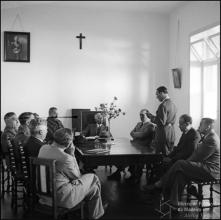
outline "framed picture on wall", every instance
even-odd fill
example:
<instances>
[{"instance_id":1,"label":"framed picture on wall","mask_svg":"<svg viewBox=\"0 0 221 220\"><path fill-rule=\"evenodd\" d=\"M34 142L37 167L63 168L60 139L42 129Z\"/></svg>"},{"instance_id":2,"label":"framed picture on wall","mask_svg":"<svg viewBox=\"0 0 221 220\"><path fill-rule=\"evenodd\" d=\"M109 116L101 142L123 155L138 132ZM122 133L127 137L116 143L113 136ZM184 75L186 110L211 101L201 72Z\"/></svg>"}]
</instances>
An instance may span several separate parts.
<instances>
[{"instance_id":1,"label":"framed picture on wall","mask_svg":"<svg viewBox=\"0 0 221 220\"><path fill-rule=\"evenodd\" d=\"M181 88L181 69L177 68L173 69L172 70L173 78L174 88Z\"/></svg>"},{"instance_id":2,"label":"framed picture on wall","mask_svg":"<svg viewBox=\"0 0 221 220\"><path fill-rule=\"evenodd\" d=\"M5 31L4 34L4 61L15 62L30 62L30 32L19 32Z\"/></svg>"}]
</instances>

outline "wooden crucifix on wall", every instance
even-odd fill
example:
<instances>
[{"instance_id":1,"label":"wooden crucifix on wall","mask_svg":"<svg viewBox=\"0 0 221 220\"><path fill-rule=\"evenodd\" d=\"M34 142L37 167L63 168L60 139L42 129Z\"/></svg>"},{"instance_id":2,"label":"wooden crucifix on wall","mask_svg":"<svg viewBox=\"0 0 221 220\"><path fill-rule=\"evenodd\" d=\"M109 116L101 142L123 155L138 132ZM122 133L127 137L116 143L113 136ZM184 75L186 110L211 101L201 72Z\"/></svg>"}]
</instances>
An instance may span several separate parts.
<instances>
[{"instance_id":1,"label":"wooden crucifix on wall","mask_svg":"<svg viewBox=\"0 0 221 220\"><path fill-rule=\"evenodd\" d=\"M80 33L80 35L75 37L79 39L80 47L78 48L82 49L82 39L83 39L87 38L81 34L83 33Z\"/></svg>"}]
</instances>

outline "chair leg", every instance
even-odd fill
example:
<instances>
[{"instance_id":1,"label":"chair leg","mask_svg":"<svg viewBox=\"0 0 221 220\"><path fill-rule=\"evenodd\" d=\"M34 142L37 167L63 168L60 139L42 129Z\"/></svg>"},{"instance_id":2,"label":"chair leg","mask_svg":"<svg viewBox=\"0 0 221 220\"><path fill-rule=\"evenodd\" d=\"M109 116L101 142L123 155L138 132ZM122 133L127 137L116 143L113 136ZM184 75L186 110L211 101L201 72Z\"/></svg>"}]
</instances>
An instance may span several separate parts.
<instances>
[{"instance_id":1,"label":"chair leg","mask_svg":"<svg viewBox=\"0 0 221 220\"><path fill-rule=\"evenodd\" d=\"M188 184L186 188L187 192L186 202L187 204L188 209L190 206L190 194L188 192L188 188L192 185Z\"/></svg>"},{"instance_id":2,"label":"chair leg","mask_svg":"<svg viewBox=\"0 0 221 220\"><path fill-rule=\"evenodd\" d=\"M213 208L213 185L211 182L210 187L210 199L209 197L210 204L210 208Z\"/></svg>"},{"instance_id":3,"label":"chair leg","mask_svg":"<svg viewBox=\"0 0 221 220\"><path fill-rule=\"evenodd\" d=\"M14 206L14 198L15 188L14 177L12 180L12 191L11 204L11 208L15 207Z\"/></svg>"},{"instance_id":4,"label":"chair leg","mask_svg":"<svg viewBox=\"0 0 221 220\"><path fill-rule=\"evenodd\" d=\"M14 201L15 205L14 210L16 214L17 210L18 204L17 205L18 195L17 182L17 180L15 180L15 188Z\"/></svg>"},{"instance_id":5,"label":"chair leg","mask_svg":"<svg viewBox=\"0 0 221 220\"><path fill-rule=\"evenodd\" d=\"M81 211L80 209L81 213L81 217L80 215L81 219L84 219L84 202L82 202L81 205Z\"/></svg>"},{"instance_id":6,"label":"chair leg","mask_svg":"<svg viewBox=\"0 0 221 220\"><path fill-rule=\"evenodd\" d=\"M7 193L11 192L10 191L10 173L8 169L7 170Z\"/></svg>"},{"instance_id":7,"label":"chair leg","mask_svg":"<svg viewBox=\"0 0 221 220\"><path fill-rule=\"evenodd\" d=\"M5 189L4 188L4 184L5 186L4 181L5 183L4 175L5 171L4 173L4 168L1 162L1 187L2 197L4 198Z\"/></svg>"},{"instance_id":8,"label":"chair leg","mask_svg":"<svg viewBox=\"0 0 221 220\"><path fill-rule=\"evenodd\" d=\"M202 186L203 188L202 184L198 184L198 188L199 198L198 199L200 212L204 213L203 212L203 208L202 204L203 200L203 191Z\"/></svg>"}]
</instances>

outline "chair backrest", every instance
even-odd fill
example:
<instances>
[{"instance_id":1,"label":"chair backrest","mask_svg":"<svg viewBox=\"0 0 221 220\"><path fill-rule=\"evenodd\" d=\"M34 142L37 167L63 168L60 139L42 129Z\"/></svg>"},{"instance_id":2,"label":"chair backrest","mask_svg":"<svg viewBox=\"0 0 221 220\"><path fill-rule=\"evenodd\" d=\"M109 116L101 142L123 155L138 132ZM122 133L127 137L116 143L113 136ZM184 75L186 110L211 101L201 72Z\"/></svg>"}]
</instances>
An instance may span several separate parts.
<instances>
[{"instance_id":1,"label":"chair backrest","mask_svg":"<svg viewBox=\"0 0 221 220\"><path fill-rule=\"evenodd\" d=\"M31 178L32 184L31 182L32 191L33 195L37 195L39 198L39 203L43 206L51 206L51 214L53 214L55 220L57 218L58 212L57 208L56 189L56 173L55 164L56 160L50 159L46 159L40 158L30 157L30 172ZM40 211L42 210L37 210Z\"/></svg>"},{"instance_id":2,"label":"chair backrest","mask_svg":"<svg viewBox=\"0 0 221 220\"><path fill-rule=\"evenodd\" d=\"M7 135L6 140L7 138L7 144L9 152L9 166L12 176L16 176L17 172L16 162L14 148L9 137Z\"/></svg>"},{"instance_id":3,"label":"chair backrest","mask_svg":"<svg viewBox=\"0 0 221 220\"><path fill-rule=\"evenodd\" d=\"M30 175L28 171L28 168L27 159L24 152L24 149L21 143L19 143L18 146L17 145L19 151L21 164L21 168L22 174L25 180L29 180Z\"/></svg>"}]
</instances>

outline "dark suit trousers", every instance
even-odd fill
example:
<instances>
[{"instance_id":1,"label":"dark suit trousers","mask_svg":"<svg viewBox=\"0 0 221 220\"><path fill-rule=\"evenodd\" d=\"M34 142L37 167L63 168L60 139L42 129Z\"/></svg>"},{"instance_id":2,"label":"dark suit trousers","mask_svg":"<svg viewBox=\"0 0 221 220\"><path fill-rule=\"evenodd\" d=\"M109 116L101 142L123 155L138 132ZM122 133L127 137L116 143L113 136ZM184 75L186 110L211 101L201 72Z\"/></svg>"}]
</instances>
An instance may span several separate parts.
<instances>
[{"instance_id":1,"label":"dark suit trousers","mask_svg":"<svg viewBox=\"0 0 221 220\"><path fill-rule=\"evenodd\" d=\"M202 167L201 163L182 160L178 160L177 162L172 165L172 166L167 172L161 179L163 186L163 191L164 193L168 191L169 188L170 198L172 204L177 205L178 205L178 201L181 201L181 197L183 192L183 190L188 181L193 180L209 180L213 179L212 175L203 168Z\"/></svg>"}]
</instances>

